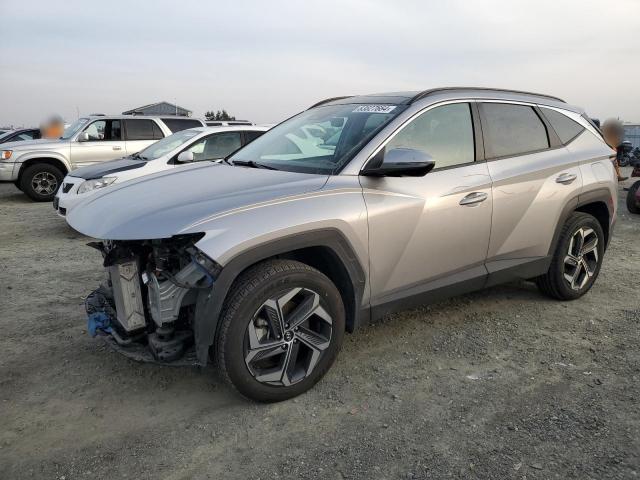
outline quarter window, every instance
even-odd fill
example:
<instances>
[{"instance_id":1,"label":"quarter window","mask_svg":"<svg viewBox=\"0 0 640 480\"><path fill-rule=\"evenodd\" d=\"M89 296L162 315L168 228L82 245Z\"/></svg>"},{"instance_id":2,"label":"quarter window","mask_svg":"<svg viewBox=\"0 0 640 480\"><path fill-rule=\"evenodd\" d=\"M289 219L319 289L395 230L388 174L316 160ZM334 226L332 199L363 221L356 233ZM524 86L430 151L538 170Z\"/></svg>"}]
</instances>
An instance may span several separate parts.
<instances>
[{"instance_id":1,"label":"quarter window","mask_svg":"<svg viewBox=\"0 0 640 480\"><path fill-rule=\"evenodd\" d=\"M127 140L155 140L163 138L164 136L158 126L153 120L147 119L133 119L131 120L125 120Z\"/></svg>"},{"instance_id":2,"label":"quarter window","mask_svg":"<svg viewBox=\"0 0 640 480\"><path fill-rule=\"evenodd\" d=\"M549 142L546 128L534 109L530 106L494 103L481 103L480 107L482 111L482 126L485 151L487 158L493 158L516 155L537 151L549 148Z\"/></svg>"},{"instance_id":3,"label":"quarter window","mask_svg":"<svg viewBox=\"0 0 640 480\"><path fill-rule=\"evenodd\" d=\"M474 162L475 156L473 126L469 103L457 103L434 108L422 114L412 121L395 136L386 146L387 151L394 148L407 148L419 150L431 156L435 162L435 168L449 167Z\"/></svg>"},{"instance_id":4,"label":"quarter window","mask_svg":"<svg viewBox=\"0 0 640 480\"><path fill-rule=\"evenodd\" d=\"M563 144L567 144L585 129L581 125L558 111L547 108L541 107L541 110L559 137Z\"/></svg>"}]
</instances>

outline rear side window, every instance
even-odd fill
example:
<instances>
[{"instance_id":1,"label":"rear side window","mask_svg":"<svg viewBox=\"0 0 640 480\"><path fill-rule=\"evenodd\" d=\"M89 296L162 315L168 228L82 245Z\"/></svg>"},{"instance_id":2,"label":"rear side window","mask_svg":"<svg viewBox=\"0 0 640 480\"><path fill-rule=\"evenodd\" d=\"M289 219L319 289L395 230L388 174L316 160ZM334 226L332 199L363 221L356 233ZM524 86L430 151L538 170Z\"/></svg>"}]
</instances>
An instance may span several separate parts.
<instances>
[{"instance_id":1,"label":"rear side window","mask_svg":"<svg viewBox=\"0 0 640 480\"><path fill-rule=\"evenodd\" d=\"M558 111L542 107L539 107L559 137L563 144L567 144L580 134L584 129L581 125Z\"/></svg>"},{"instance_id":2,"label":"rear side window","mask_svg":"<svg viewBox=\"0 0 640 480\"><path fill-rule=\"evenodd\" d=\"M172 133L173 133L187 129L194 128L202 126L201 122L193 119L182 119L162 118L162 120Z\"/></svg>"},{"instance_id":3,"label":"rear side window","mask_svg":"<svg viewBox=\"0 0 640 480\"><path fill-rule=\"evenodd\" d=\"M163 138L164 136L158 126L154 121L147 119L134 119L130 120L125 120L126 130L126 140L155 140Z\"/></svg>"},{"instance_id":4,"label":"rear side window","mask_svg":"<svg viewBox=\"0 0 640 480\"><path fill-rule=\"evenodd\" d=\"M485 153L487 158L493 158L523 154L549 148L549 142L546 128L534 109L530 106L494 103L481 103L480 107L482 114L482 127L484 139Z\"/></svg>"}]
</instances>

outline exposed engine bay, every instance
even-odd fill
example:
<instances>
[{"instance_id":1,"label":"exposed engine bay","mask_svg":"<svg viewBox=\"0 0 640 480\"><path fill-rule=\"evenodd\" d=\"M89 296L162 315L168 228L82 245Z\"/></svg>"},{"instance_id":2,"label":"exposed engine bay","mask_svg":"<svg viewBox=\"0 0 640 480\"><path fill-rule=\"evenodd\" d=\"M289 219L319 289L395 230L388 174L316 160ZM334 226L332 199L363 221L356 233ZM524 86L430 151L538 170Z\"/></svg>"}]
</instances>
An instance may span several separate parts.
<instances>
[{"instance_id":1,"label":"exposed engine bay","mask_svg":"<svg viewBox=\"0 0 640 480\"><path fill-rule=\"evenodd\" d=\"M194 335L195 305L199 294L210 291L221 267L194 246L203 234L177 236L167 239L132 241L111 241L93 242L88 244L102 252L107 273L106 283L89 296L86 303L90 334L110 335L112 344L124 354L138 360L165 362L175 362L187 356L193 358Z\"/></svg>"}]
</instances>

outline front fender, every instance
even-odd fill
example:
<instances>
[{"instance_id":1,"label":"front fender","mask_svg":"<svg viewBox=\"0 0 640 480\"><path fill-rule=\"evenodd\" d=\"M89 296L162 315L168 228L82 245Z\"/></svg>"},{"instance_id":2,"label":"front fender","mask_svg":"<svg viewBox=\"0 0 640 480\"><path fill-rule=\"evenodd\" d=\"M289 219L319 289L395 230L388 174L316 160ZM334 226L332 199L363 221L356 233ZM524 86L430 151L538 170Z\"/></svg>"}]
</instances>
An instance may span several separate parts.
<instances>
[{"instance_id":1,"label":"front fender","mask_svg":"<svg viewBox=\"0 0 640 480\"><path fill-rule=\"evenodd\" d=\"M205 231L205 236L195 245L223 267L210 292L200 292L196 305L194 332L199 363L206 363L209 348L214 342L219 317L225 300L238 276L249 267L268 258L309 247L327 247L336 255L347 271L356 296L356 313L360 313L369 298L368 273L368 232L366 210L361 190L356 178L351 180L335 179L325 190L308 194L304 198L290 199L257 207L246 208L210 219L204 224L193 226L194 231ZM356 181L349 188L344 182Z\"/></svg>"},{"instance_id":2,"label":"front fender","mask_svg":"<svg viewBox=\"0 0 640 480\"><path fill-rule=\"evenodd\" d=\"M71 162L69 161L68 156L58 151L46 150L35 150L16 155L15 163L19 164L23 164L32 160L45 159L51 159L59 161L65 168L67 172L72 170Z\"/></svg>"}]
</instances>

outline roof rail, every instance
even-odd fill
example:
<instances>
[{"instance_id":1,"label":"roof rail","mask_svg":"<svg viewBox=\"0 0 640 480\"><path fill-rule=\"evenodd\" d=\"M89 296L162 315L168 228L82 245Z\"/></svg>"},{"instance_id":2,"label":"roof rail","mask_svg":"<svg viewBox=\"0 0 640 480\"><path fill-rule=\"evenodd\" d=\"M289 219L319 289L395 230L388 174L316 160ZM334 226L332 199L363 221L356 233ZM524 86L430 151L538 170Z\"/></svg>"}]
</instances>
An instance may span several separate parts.
<instances>
[{"instance_id":1,"label":"roof rail","mask_svg":"<svg viewBox=\"0 0 640 480\"><path fill-rule=\"evenodd\" d=\"M307 110L333 101L340 100L352 97L352 95L347 95L349 96L341 96L328 98L319 102L316 103L310 106Z\"/></svg>"},{"instance_id":2,"label":"roof rail","mask_svg":"<svg viewBox=\"0 0 640 480\"><path fill-rule=\"evenodd\" d=\"M487 91L504 92L537 96L548 98L564 103L566 103L564 100L554 96L524 91L507 89L480 87L443 87L439 88L435 88L423 91L417 94L409 100L409 104L413 103L430 95L444 91L459 90L476 90Z\"/></svg>"}]
</instances>

